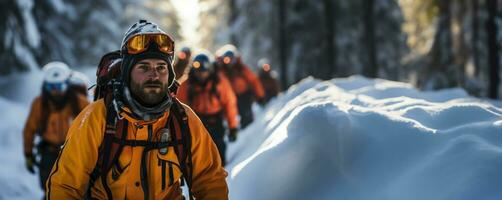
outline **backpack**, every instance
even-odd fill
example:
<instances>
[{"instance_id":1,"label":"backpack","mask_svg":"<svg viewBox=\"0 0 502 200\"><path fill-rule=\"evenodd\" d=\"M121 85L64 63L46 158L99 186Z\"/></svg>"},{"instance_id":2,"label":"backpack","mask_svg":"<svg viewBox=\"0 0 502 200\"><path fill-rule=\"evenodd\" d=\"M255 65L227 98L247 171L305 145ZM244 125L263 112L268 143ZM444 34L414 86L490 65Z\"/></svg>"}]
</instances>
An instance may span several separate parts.
<instances>
[{"instance_id":1,"label":"backpack","mask_svg":"<svg viewBox=\"0 0 502 200\"><path fill-rule=\"evenodd\" d=\"M117 117L118 110L116 101L113 100L118 94L121 83L116 79L120 76L121 58L120 51L114 51L103 56L99 64L96 74L97 78L95 92L94 101L104 99L106 110L106 124L104 137L98 152L98 159L95 167L90 175L90 180L88 188L85 195L85 199L92 199L91 194L91 190L95 182L99 177L104 176L112 169L113 165L118 165L118 159L124 146L141 146L145 147L142 157L141 166L141 177L145 177L147 172L146 167L146 153L151 150L166 148L172 146L178 159L182 173L182 180L181 185L187 184L189 191L190 199L194 199L191 191L193 166L191 160L191 136L188 124L188 117L180 102L175 97L176 89L179 85L175 82L170 89L173 102L170 109L170 114L165 126L169 130L171 140L166 142L158 142L131 140L126 139L127 133L128 121L122 118ZM111 191L107 183L107 178L101 178L102 184L106 192L108 199L113 199ZM146 178L142 178L141 182L145 196L145 200L149 198L149 191L146 182ZM165 178L163 178L162 184L162 188L165 188ZM165 176L164 171L161 176Z\"/></svg>"}]
</instances>

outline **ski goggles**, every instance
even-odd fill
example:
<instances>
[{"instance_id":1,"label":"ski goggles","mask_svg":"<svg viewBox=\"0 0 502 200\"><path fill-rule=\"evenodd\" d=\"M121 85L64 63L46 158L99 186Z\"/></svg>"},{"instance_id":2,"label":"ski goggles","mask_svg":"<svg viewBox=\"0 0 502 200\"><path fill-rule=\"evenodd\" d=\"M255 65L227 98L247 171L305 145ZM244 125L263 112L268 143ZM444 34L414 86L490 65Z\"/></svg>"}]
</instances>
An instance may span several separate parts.
<instances>
[{"instance_id":1,"label":"ski goggles","mask_svg":"<svg viewBox=\"0 0 502 200\"><path fill-rule=\"evenodd\" d=\"M209 62L199 61L194 61L192 64L192 66L194 70L203 72L205 71L209 71L210 67L210 63Z\"/></svg>"},{"instance_id":2,"label":"ski goggles","mask_svg":"<svg viewBox=\"0 0 502 200\"><path fill-rule=\"evenodd\" d=\"M223 58L223 63L227 65L231 63L232 63L233 59L233 58L227 56Z\"/></svg>"},{"instance_id":3,"label":"ski goggles","mask_svg":"<svg viewBox=\"0 0 502 200\"><path fill-rule=\"evenodd\" d=\"M178 58L181 60L183 60L187 58L187 54L184 52L182 51L178 53Z\"/></svg>"},{"instance_id":4,"label":"ski goggles","mask_svg":"<svg viewBox=\"0 0 502 200\"><path fill-rule=\"evenodd\" d=\"M44 89L47 91L57 91L61 92L66 91L66 90L68 86L66 83L44 83Z\"/></svg>"},{"instance_id":5,"label":"ski goggles","mask_svg":"<svg viewBox=\"0 0 502 200\"><path fill-rule=\"evenodd\" d=\"M165 34L141 34L143 35L138 35L134 36L130 39L127 41L126 46L127 52L130 54L138 54L146 51L151 43L154 42L157 44L158 50L164 53L171 54L174 52L174 40L169 36Z\"/></svg>"},{"instance_id":6,"label":"ski goggles","mask_svg":"<svg viewBox=\"0 0 502 200\"><path fill-rule=\"evenodd\" d=\"M232 64L236 64L237 60L233 52L229 51L228 51L223 54L221 59L222 59L223 64L227 65Z\"/></svg>"}]
</instances>

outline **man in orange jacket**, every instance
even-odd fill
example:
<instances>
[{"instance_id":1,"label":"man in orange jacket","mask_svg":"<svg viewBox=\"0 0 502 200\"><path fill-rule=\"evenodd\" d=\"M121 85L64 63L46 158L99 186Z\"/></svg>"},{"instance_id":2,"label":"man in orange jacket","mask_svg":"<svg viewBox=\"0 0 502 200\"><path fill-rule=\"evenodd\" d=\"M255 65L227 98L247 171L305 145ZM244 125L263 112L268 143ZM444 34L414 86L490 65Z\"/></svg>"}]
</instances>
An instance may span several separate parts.
<instances>
[{"instance_id":1,"label":"man in orange jacket","mask_svg":"<svg viewBox=\"0 0 502 200\"><path fill-rule=\"evenodd\" d=\"M226 161L226 145L224 141L225 129L223 121L224 116L227 120L229 131L228 139L232 142L237 139L237 130L238 126L236 98L229 82L223 75L217 73L214 69L214 62L210 53L200 53L194 57L187 81L182 84L178 92L178 98L183 102L187 103L199 116L212 137L218 148L223 165Z\"/></svg>"},{"instance_id":2,"label":"man in orange jacket","mask_svg":"<svg viewBox=\"0 0 502 200\"><path fill-rule=\"evenodd\" d=\"M252 105L255 100L261 105L264 105L264 90L258 78L242 61L240 54L235 46L228 44L219 49L216 54L218 62L218 70L224 73L231 83L233 91L237 97L238 110L240 117L241 128L244 128L253 121Z\"/></svg>"},{"instance_id":3,"label":"man in orange jacket","mask_svg":"<svg viewBox=\"0 0 502 200\"><path fill-rule=\"evenodd\" d=\"M30 173L34 173L34 166L38 164L41 188L45 189L45 183L59 152L60 147L64 142L68 128L73 120L84 107L88 105L88 102L84 96L69 90L69 83L70 70L68 66L61 62L51 62L43 67L44 76L44 80L42 88L42 94L35 99L32 104L30 113L25 125L23 133L24 137L24 153L26 160L26 166ZM41 141L36 145L37 153L33 153L34 144L34 140L36 133L41 137ZM36 154L40 155L40 162L36 161Z\"/></svg>"},{"instance_id":4,"label":"man in orange jacket","mask_svg":"<svg viewBox=\"0 0 502 200\"><path fill-rule=\"evenodd\" d=\"M155 24L141 19L127 31L122 43L120 73L118 78L113 80L112 101L107 103L107 98L98 100L91 104L79 115L69 131L68 137L48 180L47 185L47 199L182 199L181 179L184 179L189 189L190 198L205 199L228 199L228 189L225 178L227 174L222 166L217 149L210 136L197 116L188 106L178 103L177 99L169 95L175 76L172 64L174 49L174 41ZM185 112L183 117L178 116L179 112L174 112L174 108L181 108ZM181 150L185 156L180 156ZM109 122L114 122L115 126Z\"/></svg>"}]
</instances>

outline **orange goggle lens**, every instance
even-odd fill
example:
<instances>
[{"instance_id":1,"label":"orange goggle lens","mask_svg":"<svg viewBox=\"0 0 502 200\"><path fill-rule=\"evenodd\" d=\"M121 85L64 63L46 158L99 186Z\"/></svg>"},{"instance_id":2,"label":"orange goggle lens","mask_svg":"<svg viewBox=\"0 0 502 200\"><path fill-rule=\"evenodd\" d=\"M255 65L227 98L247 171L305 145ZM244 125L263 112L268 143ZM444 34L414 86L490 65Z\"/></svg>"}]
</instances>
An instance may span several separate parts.
<instances>
[{"instance_id":1,"label":"orange goggle lens","mask_svg":"<svg viewBox=\"0 0 502 200\"><path fill-rule=\"evenodd\" d=\"M147 34L143 35L138 35L131 38L127 43L127 49L129 54L138 54L143 52L147 50L151 42L155 42L157 45L160 51L166 53L170 54L173 53L174 49L174 42L169 36L162 34Z\"/></svg>"},{"instance_id":2,"label":"orange goggle lens","mask_svg":"<svg viewBox=\"0 0 502 200\"><path fill-rule=\"evenodd\" d=\"M183 60L184 59L186 58L186 54L183 52L181 52L178 54L178 58Z\"/></svg>"},{"instance_id":3,"label":"orange goggle lens","mask_svg":"<svg viewBox=\"0 0 502 200\"><path fill-rule=\"evenodd\" d=\"M226 64L230 64L230 63L232 59L229 57L224 57L223 61L225 65Z\"/></svg>"}]
</instances>

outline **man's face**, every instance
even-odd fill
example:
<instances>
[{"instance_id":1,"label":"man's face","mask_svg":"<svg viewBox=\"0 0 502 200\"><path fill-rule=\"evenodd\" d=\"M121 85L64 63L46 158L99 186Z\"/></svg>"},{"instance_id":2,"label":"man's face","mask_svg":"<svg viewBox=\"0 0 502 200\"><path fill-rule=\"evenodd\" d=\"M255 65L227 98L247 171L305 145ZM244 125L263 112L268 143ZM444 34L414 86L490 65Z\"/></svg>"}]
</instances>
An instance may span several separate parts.
<instances>
[{"instance_id":1,"label":"man's face","mask_svg":"<svg viewBox=\"0 0 502 200\"><path fill-rule=\"evenodd\" d=\"M51 96L57 99L63 98L65 93L62 91L54 90L52 90L49 92Z\"/></svg>"},{"instance_id":2,"label":"man's face","mask_svg":"<svg viewBox=\"0 0 502 200\"><path fill-rule=\"evenodd\" d=\"M130 84L131 92L138 101L146 106L154 106L162 101L168 92L168 81L169 75L168 64L164 60L158 59L145 59L140 61L134 65L131 71L131 82Z\"/></svg>"},{"instance_id":3,"label":"man's face","mask_svg":"<svg viewBox=\"0 0 502 200\"><path fill-rule=\"evenodd\" d=\"M207 80L210 74L211 73L207 70L201 71L203 70L198 70L195 72L195 76L199 81L203 82Z\"/></svg>"}]
</instances>

